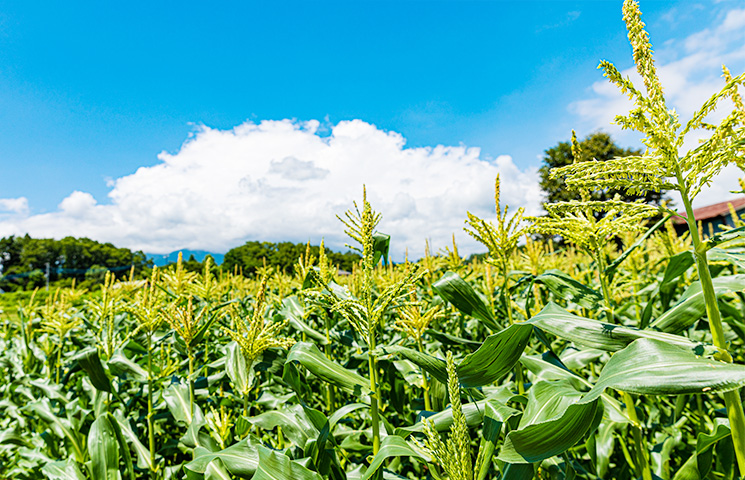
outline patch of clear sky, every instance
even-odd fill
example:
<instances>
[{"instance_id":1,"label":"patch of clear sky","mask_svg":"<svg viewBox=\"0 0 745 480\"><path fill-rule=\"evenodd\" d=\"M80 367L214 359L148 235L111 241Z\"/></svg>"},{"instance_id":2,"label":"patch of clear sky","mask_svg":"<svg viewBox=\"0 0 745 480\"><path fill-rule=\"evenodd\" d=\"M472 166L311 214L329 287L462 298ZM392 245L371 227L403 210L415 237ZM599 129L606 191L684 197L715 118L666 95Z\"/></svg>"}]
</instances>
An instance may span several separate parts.
<instances>
[{"instance_id":1,"label":"patch of clear sky","mask_svg":"<svg viewBox=\"0 0 745 480\"><path fill-rule=\"evenodd\" d=\"M132 173L140 166L156 164L159 151L176 151L197 124L228 129L246 120L295 118L337 121L357 118L405 135L409 146L459 145L479 146L485 156L511 155L520 167L538 166L541 152L567 137L573 124L566 105L586 95L592 83L602 78L595 66L604 57L625 68L632 64L618 1L420 1L270 2L229 2L216 5L203 2L0 2L0 198L27 196L34 212L55 210L57 203L75 189L86 191L106 203L106 180ZM678 5L648 0L640 3L655 42L680 37L708 26L729 2Z\"/></svg>"}]
</instances>

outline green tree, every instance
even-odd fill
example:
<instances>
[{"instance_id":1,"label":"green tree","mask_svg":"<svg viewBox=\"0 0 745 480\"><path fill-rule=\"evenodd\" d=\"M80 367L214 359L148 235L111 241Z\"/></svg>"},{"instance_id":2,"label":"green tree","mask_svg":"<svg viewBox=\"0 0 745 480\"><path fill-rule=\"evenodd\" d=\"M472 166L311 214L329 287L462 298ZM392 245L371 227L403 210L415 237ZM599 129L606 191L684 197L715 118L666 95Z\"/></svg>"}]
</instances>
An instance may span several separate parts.
<instances>
[{"instance_id":1,"label":"green tree","mask_svg":"<svg viewBox=\"0 0 745 480\"><path fill-rule=\"evenodd\" d=\"M580 200L579 193L568 188L562 178L549 178L549 171L553 168L558 168L574 163L575 159L572 153L571 142L567 140L547 150L543 159L543 166L539 169L540 177L540 186L546 195L546 202L551 203ZM639 149L627 148L621 148L613 142L609 134L602 132L596 132L588 136L580 142L582 157L578 161L596 160L600 162L605 162L614 158L643 155L643 151ZM659 205L665 192L657 192L649 190L642 194L631 194L622 190L604 189L599 189L592 192L587 200L602 201L613 199L616 194L620 195L622 200L632 202L640 199L649 204Z\"/></svg>"},{"instance_id":2,"label":"green tree","mask_svg":"<svg viewBox=\"0 0 745 480\"><path fill-rule=\"evenodd\" d=\"M298 258L306 252L306 245L301 243L283 242L278 243L250 241L243 245L232 249L226 253L223 261L222 268L232 272L238 266L246 276L254 275L257 269L263 266L265 261L267 266L275 267L279 271L290 273ZM359 261L361 257L357 254L352 252L338 253L326 248L326 254L332 264L343 270L351 271L353 265ZM317 258L319 253L319 246L311 246L311 254Z\"/></svg>"},{"instance_id":3,"label":"green tree","mask_svg":"<svg viewBox=\"0 0 745 480\"><path fill-rule=\"evenodd\" d=\"M93 265L109 270L113 270L119 274L126 274L133 264L138 275L145 267L152 266L142 251L133 252L125 248L119 248L109 243L102 243L86 238L66 237L60 240L48 239L35 239L26 235L0 238L0 288L11 290L32 288L43 285L46 281L47 266L50 276L49 281L75 278L79 283L86 279L86 274Z\"/></svg>"}]
</instances>

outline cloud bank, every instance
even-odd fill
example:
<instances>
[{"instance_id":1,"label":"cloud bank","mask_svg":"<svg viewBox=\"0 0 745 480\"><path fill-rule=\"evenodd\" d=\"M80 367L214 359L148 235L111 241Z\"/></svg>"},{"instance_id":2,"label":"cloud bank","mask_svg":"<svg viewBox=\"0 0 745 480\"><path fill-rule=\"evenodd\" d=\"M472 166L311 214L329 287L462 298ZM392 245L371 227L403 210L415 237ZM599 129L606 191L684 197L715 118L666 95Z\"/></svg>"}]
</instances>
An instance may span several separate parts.
<instances>
[{"instance_id":1,"label":"cloud bank","mask_svg":"<svg viewBox=\"0 0 745 480\"><path fill-rule=\"evenodd\" d=\"M318 121L301 122L284 120L242 124L228 131L202 127L174 154L160 153L158 165L139 168L135 173L112 181L108 204L99 204L91 194L77 190L61 201L56 212L30 215L25 199L0 199L0 206L5 212L0 225L0 236L29 233L36 237L84 236L151 253L163 253L185 248L223 252L248 240L318 242L324 236L328 245L341 250L347 240L337 217L361 200L364 183L373 208L384 214L379 230L392 236L392 256L401 260L407 247L413 258L423 253L425 239L430 239L435 250L450 244L453 233L463 252L483 251L462 230L467 211L492 219L494 179L499 172L502 182L502 201L515 207L525 206L530 213L539 213L541 196L535 169L520 170L507 155L492 159L482 158L478 148L440 146L408 149L401 134L381 130L360 120L344 121L332 127L329 135L320 135Z\"/></svg>"},{"instance_id":2,"label":"cloud bank","mask_svg":"<svg viewBox=\"0 0 745 480\"><path fill-rule=\"evenodd\" d=\"M721 77L723 64L727 65L734 77L745 71L745 8L724 11L715 25L680 39L671 39L659 46L655 42L654 30L651 34L658 72L669 107L676 110L684 124L704 102L725 85ZM631 102L612 84L605 79L594 83L591 87L589 96L571 104L568 109L579 117L582 131L590 131L600 129L608 131L621 143L627 143L640 137L622 131L612 123L615 115L628 113L632 106ZM737 179L745 174L735 166L729 166L713 180L711 187L701 192L694 202L694 206L698 207L727 200L737 196L729 191L740 190ZM712 123L717 123L732 109L732 103L728 100L721 103L720 108L709 117ZM621 72L633 81L635 85L644 85L634 67ZM689 136L684 147L695 147L703 134L697 133ZM679 207L682 203L678 194L671 194ZM673 22L677 10L673 9L669 20Z\"/></svg>"}]
</instances>

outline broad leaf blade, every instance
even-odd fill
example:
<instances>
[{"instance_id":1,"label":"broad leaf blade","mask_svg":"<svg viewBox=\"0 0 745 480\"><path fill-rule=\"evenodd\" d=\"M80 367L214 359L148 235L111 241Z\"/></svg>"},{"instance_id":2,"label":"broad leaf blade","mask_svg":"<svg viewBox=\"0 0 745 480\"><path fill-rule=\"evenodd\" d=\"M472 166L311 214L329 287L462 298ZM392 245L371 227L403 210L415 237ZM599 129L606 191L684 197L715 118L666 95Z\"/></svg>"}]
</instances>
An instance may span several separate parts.
<instances>
[{"instance_id":1,"label":"broad leaf blade","mask_svg":"<svg viewBox=\"0 0 745 480\"><path fill-rule=\"evenodd\" d=\"M289 352L287 358L287 362L296 361L302 365L312 373L323 380L337 386L358 396L365 394L370 393L370 384L368 380L356 373L347 369L336 363L330 360L313 344L303 342L299 342L294 345Z\"/></svg>"},{"instance_id":2,"label":"broad leaf blade","mask_svg":"<svg viewBox=\"0 0 745 480\"><path fill-rule=\"evenodd\" d=\"M684 337L667 333L648 330L641 330L620 325L611 324L574 315L552 302L547 305L542 311L526 322L558 337L587 347L608 351L619 351L637 339L646 338L659 340L685 348L693 349L699 345Z\"/></svg>"},{"instance_id":3,"label":"broad leaf blade","mask_svg":"<svg viewBox=\"0 0 745 480\"><path fill-rule=\"evenodd\" d=\"M386 459L394 457L413 457L423 459L426 461L430 461L429 457L418 448L409 443L404 439L395 435L389 435L383 439L379 450L372 460L369 467L362 478L362 480L369 480L381 466Z\"/></svg>"},{"instance_id":4,"label":"broad leaf blade","mask_svg":"<svg viewBox=\"0 0 745 480\"><path fill-rule=\"evenodd\" d=\"M458 377L461 385L467 388L488 385L498 380L508 373L518 361L529 340L533 327L524 323L514 324L498 333L489 336L479 349L465 357L457 366Z\"/></svg>"},{"instance_id":5,"label":"broad leaf blade","mask_svg":"<svg viewBox=\"0 0 745 480\"><path fill-rule=\"evenodd\" d=\"M195 456L193 460L185 465L184 469L190 472L201 474L205 474L208 467L215 459L220 459L224 467L231 473L242 478L249 478L256 472L259 461L258 449L261 444L260 440L253 436L249 437L223 450L217 452L213 452L201 447L197 447L194 452Z\"/></svg>"},{"instance_id":6,"label":"broad leaf blade","mask_svg":"<svg viewBox=\"0 0 745 480\"><path fill-rule=\"evenodd\" d=\"M94 478L102 480L118 480L119 470L119 448L117 438L109 416L104 415L97 418L92 425L88 435L88 448L91 459L91 470Z\"/></svg>"},{"instance_id":7,"label":"broad leaf blade","mask_svg":"<svg viewBox=\"0 0 745 480\"><path fill-rule=\"evenodd\" d=\"M498 456L500 460L510 463L535 463L562 453L573 446L596 427L602 417L602 404L597 400L585 403L578 402L582 394L565 382L540 382L531 388L526 410L517 429L508 433Z\"/></svg>"},{"instance_id":8,"label":"broad leaf blade","mask_svg":"<svg viewBox=\"0 0 745 480\"><path fill-rule=\"evenodd\" d=\"M91 348L85 350L76 356L76 359L81 368L87 373L94 387L102 391L110 393L112 392L112 385L100 360L97 348Z\"/></svg>"},{"instance_id":9,"label":"broad leaf blade","mask_svg":"<svg viewBox=\"0 0 745 480\"><path fill-rule=\"evenodd\" d=\"M603 298L600 293L576 280L559 270L549 270L538 276L532 281L543 284L557 297L572 302L585 308L594 309L603 303Z\"/></svg>"},{"instance_id":10,"label":"broad leaf blade","mask_svg":"<svg viewBox=\"0 0 745 480\"><path fill-rule=\"evenodd\" d=\"M675 333L679 332L687 328L703 316L705 312L705 302L703 292L699 281L689 287L678 302L671 308L658 318L652 322L651 327L664 332ZM739 274L735 275L719 277L713 279L713 284L717 297L729 293L745 289L745 274Z\"/></svg>"},{"instance_id":11,"label":"broad leaf blade","mask_svg":"<svg viewBox=\"0 0 745 480\"><path fill-rule=\"evenodd\" d=\"M308 469L302 465L281 453L273 451L263 446L258 446L259 458L258 467L255 474L252 478L254 480L323 480L319 474Z\"/></svg>"},{"instance_id":12,"label":"broad leaf blade","mask_svg":"<svg viewBox=\"0 0 745 480\"><path fill-rule=\"evenodd\" d=\"M616 353L605 366L597 382L583 401L591 401L598 397L607 387L631 393L647 395L674 395L709 392L724 392L738 389L745 384L745 365L729 364L696 356L693 352L657 340L641 339L630 344L627 348Z\"/></svg>"},{"instance_id":13,"label":"broad leaf blade","mask_svg":"<svg viewBox=\"0 0 745 480\"><path fill-rule=\"evenodd\" d=\"M488 306L478 295L469 284L456 273L452 272L446 272L441 278L432 285L433 287L441 297L451 303L460 311L465 314L481 320L483 323L494 331L501 330Z\"/></svg>"}]
</instances>

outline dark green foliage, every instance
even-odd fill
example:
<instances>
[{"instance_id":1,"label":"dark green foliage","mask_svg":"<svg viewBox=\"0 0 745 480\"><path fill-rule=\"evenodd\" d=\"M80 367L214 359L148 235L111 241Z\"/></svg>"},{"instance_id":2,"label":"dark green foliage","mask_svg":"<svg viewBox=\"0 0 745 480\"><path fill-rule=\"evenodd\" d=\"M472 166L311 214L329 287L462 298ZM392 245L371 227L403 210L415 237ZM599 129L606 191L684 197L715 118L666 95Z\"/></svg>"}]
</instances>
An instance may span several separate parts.
<instances>
[{"instance_id":1,"label":"dark green foliage","mask_svg":"<svg viewBox=\"0 0 745 480\"><path fill-rule=\"evenodd\" d=\"M253 276L258 268L265 266L273 267L282 272L291 273L293 266L301 255L305 254L306 244L287 242L276 243L268 242L248 241L244 245L229 250L225 255L222 268L232 272L237 267L247 276ZM338 253L326 248L326 254L331 264L342 270L351 271L353 267L362 258L357 254L352 252ZM319 253L319 246L311 246L311 255L317 258Z\"/></svg>"},{"instance_id":2,"label":"dark green foliage","mask_svg":"<svg viewBox=\"0 0 745 480\"><path fill-rule=\"evenodd\" d=\"M102 243L86 238L66 237L60 240L50 239L36 239L26 235L0 238L0 263L2 275L0 279L0 288L7 291L39 287L45 285L48 268L50 282L75 278L78 283L86 279L102 280L102 272L109 270L126 274L133 265L137 273L151 265L142 251L133 252L129 249L116 247L110 243Z\"/></svg>"}]
</instances>

